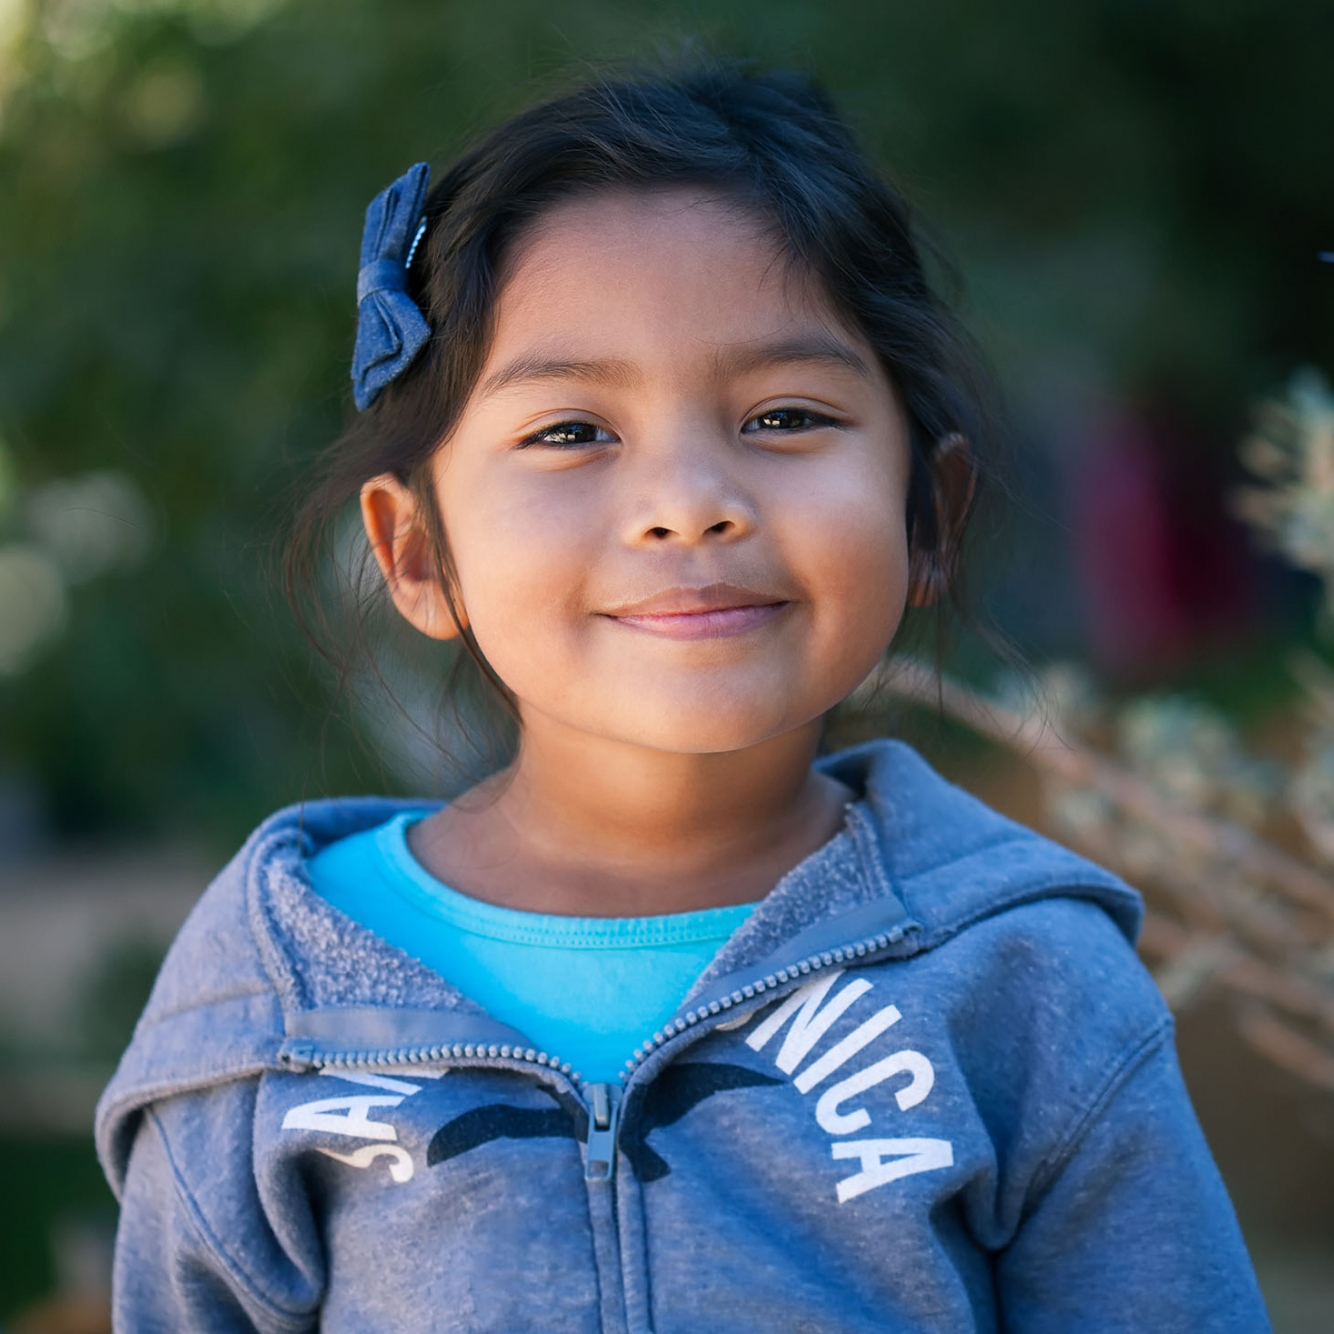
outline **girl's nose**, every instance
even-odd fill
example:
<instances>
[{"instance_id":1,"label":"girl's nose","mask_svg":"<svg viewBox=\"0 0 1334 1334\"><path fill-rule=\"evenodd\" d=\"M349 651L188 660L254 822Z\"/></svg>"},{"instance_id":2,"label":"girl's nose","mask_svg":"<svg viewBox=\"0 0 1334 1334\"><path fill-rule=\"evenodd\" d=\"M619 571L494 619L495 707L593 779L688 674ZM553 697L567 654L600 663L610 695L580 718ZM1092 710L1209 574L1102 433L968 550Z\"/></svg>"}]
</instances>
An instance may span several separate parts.
<instances>
[{"instance_id":1,"label":"girl's nose","mask_svg":"<svg viewBox=\"0 0 1334 1334\"><path fill-rule=\"evenodd\" d=\"M756 501L737 474L736 460L727 457L723 446L700 441L684 449L662 451L652 465L643 467L628 489L630 499L624 530L627 542L653 544L669 541L691 544L702 541L733 541L753 531L757 521Z\"/></svg>"}]
</instances>

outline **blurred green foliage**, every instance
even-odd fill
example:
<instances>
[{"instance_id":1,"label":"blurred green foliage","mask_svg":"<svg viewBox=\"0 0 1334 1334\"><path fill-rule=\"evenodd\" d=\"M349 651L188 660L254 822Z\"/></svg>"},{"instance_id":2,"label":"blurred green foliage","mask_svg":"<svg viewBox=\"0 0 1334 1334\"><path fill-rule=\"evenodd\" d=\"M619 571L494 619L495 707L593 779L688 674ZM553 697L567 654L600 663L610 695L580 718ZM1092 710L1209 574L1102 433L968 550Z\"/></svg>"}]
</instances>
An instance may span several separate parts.
<instances>
[{"instance_id":1,"label":"blurred green foliage","mask_svg":"<svg viewBox=\"0 0 1334 1334\"><path fill-rule=\"evenodd\" d=\"M115 1204L103 1178L90 1142L66 1137L0 1136L0 1171L6 1184L6 1207L0 1209L0 1243L6 1262L0 1266L0 1319L8 1320L21 1306L51 1291L57 1279L52 1244L52 1232L68 1219L100 1223L109 1231L115 1224Z\"/></svg>"},{"instance_id":2,"label":"blurred green foliage","mask_svg":"<svg viewBox=\"0 0 1334 1334\"><path fill-rule=\"evenodd\" d=\"M468 136L589 62L672 50L694 37L716 51L813 69L945 236L972 282L974 320L1019 397L1040 400L1052 362L1079 356L1125 392L1168 376L1227 448L1250 400L1302 360L1334 365L1330 310L1334 268L1314 261L1331 244L1334 9L1319 0L1285 0L1269 6L1213 0L916 4L734 0L675 6L636 0L289 0L9 0L0 56L0 475L0 541L34 541L33 499L48 484L112 468L144 497L145 551L69 588L57 635L22 669L0 677L0 758L39 780L62 833L192 827L227 851L267 812L300 796L392 785L340 729L319 741L331 687L287 615L265 547L284 520L283 490L346 419L357 245L366 201L414 160L444 161Z\"/></svg>"}]
</instances>

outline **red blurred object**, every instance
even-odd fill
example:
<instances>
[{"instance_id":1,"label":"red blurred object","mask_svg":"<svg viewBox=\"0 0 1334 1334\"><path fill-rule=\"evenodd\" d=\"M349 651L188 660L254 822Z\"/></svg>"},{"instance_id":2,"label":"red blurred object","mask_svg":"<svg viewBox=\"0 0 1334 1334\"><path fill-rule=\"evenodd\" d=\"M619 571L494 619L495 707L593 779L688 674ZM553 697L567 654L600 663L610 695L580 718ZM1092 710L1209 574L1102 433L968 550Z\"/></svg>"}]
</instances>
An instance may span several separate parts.
<instances>
[{"instance_id":1,"label":"red blurred object","mask_svg":"<svg viewBox=\"0 0 1334 1334\"><path fill-rule=\"evenodd\" d=\"M1225 511L1223 496L1229 481L1222 447L1200 439L1168 400L1157 399L1137 410L1106 415L1071 463L1066 475L1066 505L1091 658L1099 671L1118 679L1146 679L1173 670L1203 649L1223 646L1253 629L1256 616L1255 578L1247 531Z\"/></svg>"}]
</instances>

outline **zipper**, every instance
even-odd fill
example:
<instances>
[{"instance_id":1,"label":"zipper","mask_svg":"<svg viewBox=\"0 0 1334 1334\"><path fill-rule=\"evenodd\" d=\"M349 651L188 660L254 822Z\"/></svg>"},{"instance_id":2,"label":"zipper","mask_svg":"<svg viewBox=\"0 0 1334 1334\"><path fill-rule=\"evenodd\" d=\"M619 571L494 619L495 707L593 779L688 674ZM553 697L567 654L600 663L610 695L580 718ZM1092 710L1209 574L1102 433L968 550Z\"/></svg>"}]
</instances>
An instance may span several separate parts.
<instances>
[{"instance_id":1,"label":"zipper","mask_svg":"<svg viewBox=\"0 0 1334 1334\"><path fill-rule=\"evenodd\" d=\"M839 947L815 952L798 961L688 1011L670 1021L632 1053L618 1077L623 1087L650 1056L674 1037L708 1018L727 1011L756 997L777 991L824 968L866 958L899 943L909 931L921 929L917 922L909 922L855 940ZM845 803L845 829L852 831L855 843L861 845L855 828L863 819L854 800Z\"/></svg>"},{"instance_id":2,"label":"zipper","mask_svg":"<svg viewBox=\"0 0 1334 1334\"><path fill-rule=\"evenodd\" d=\"M570 1063L543 1051L510 1044L455 1043L337 1052L320 1052L314 1042L288 1043L279 1056L284 1065L297 1072L323 1068L356 1068L379 1065L413 1065L455 1060L511 1059L533 1063L566 1077L578 1089L588 1088L596 1099L598 1088L609 1089L611 1085L587 1084ZM833 965L861 959L897 944L906 934L903 927L897 926L831 950L815 953L677 1017L636 1048L618 1077L622 1086L653 1052L678 1034L711 1017ZM610 1113L614 1124L617 1112Z\"/></svg>"},{"instance_id":3,"label":"zipper","mask_svg":"<svg viewBox=\"0 0 1334 1334\"><path fill-rule=\"evenodd\" d=\"M898 943L907 934L904 927L896 926L837 948L812 954L801 960L685 1013L671 1021L635 1050L619 1077L623 1086L651 1054L659 1049L675 1036L705 1019L719 1014L762 994L774 991L830 966L864 958Z\"/></svg>"},{"instance_id":4,"label":"zipper","mask_svg":"<svg viewBox=\"0 0 1334 1334\"><path fill-rule=\"evenodd\" d=\"M904 926L896 926L830 950L818 952L697 1007L671 1021L636 1049L619 1076L620 1088L604 1082L586 1083L572 1065L548 1053L509 1044L453 1043L331 1053L318 1051L315 1043L291 1042L280 1054L280 1061L294 1072L382 1065L397 1066L461 1060L509 1059L530 1062L565 1077L580 1092L587 1091L586 1180L611 1181L615 1172L616 1139L624 1085L648 1058L678 1034L750 1000L782 990L827 967L864 959L902 941L906 933Z\"/></svg>"},{"instance_id":5,"label":"zipper","mask_svg":"<svg viewBox=\"0 0 1334 1334\"><path fill-rule=\"evenodd\" d=\"M614 1174L616 1148L615 1144L620 1108L620 1090L607 1083L593 1083L589 1088L591 1103L586 1149L586 1180L598 1182L609 1181Z\"/></svg>"},{"instance_id":6,"label":"zipper","mask_svg":"<svg viewBox=\"0 0 1334 1334\"><path fill-rule=\"evenodd\" d=\"M584 1085L581 1073L572 1069L571 1063L531 1047L525 1048L510 1044L452 1043L330 1053L319 1051L314 1042L294 1042L286 1045L278 1058L295 1073L326 1068L357 1068L366 1066L426 1064L453 1060L506 1058L534 1063L564 1076L578 1088Z\"/></svg>"},{"instance_id":7,"label":"zipper","mask_svg":"<svg viewBox=\"0 0 1334 1334\"><path fill-rule=\"evenodd\" d=\"M520 1048L507 1044L449 1044L333 1053L319 1052L313 1043L294 1043L285 1048L279 1059L293 1072L385 1065L395 1067L457 1059L502 1058L529 1061L561 1074L588 1093L585 1178L590 1181L608 1181L614 1176L616 1139L620 1107L620 1089L604 1082L585 1084L579 1072L572 1070L571 1064L532 1048Z\"/></svg>"}]
</instances>

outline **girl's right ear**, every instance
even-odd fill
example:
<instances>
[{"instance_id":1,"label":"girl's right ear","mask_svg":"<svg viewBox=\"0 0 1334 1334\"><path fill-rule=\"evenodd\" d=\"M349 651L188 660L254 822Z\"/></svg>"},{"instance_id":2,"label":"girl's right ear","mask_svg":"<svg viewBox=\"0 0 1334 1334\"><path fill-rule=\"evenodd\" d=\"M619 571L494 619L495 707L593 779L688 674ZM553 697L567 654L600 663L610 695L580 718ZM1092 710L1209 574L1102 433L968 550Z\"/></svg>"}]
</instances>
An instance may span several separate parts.
<instances>
[{"instance_id":1,"label":"girl's right ear","mask_svg":"<svg viewBox=\"0 0 1334 1334\"><path fill-rule=\"evenodd\" d=\"M364 482L359 496L365 531L396 608L417 630L431 638L446 640L458 637L460 631L441 588L430 555L429 539L412 492L389 472ZM467 620L460 598L455 600L461 622L466 626Z\"/></svg>"}]
</instances>

